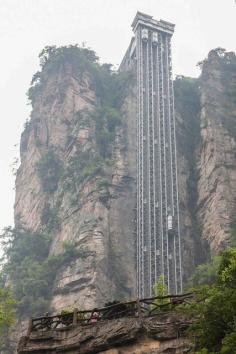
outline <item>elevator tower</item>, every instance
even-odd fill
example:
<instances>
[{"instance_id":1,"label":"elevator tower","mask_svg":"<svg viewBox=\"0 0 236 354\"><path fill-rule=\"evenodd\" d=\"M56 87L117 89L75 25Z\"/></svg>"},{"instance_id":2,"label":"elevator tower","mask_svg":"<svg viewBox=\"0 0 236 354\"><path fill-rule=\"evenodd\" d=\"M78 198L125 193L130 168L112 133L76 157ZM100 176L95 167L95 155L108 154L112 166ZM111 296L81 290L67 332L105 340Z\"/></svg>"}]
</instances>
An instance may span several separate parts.
<instances>
[{"instance_id":1,"label":"elevator tower","mask_svg":"<svg viewBox=\"0 0 236 354\"><path fill-rule=\"evenodd\" d=\"M179 220L178 189L177 171L174 101L172 73L171 38L174 31L174 25L165 21L156 21L151 16L138 12L132 24L134 36L121 65L121 69L126 69L134 66L137 77L137 108L136 119L137 137L136 142L137 154L136 193L137 191L136 214L137 246L137 296L144 297L153 295L153 287L157 280L161 280L166 284L169 293L176 294L182 292L181 243Z\"/></svg>"}]
</instances>

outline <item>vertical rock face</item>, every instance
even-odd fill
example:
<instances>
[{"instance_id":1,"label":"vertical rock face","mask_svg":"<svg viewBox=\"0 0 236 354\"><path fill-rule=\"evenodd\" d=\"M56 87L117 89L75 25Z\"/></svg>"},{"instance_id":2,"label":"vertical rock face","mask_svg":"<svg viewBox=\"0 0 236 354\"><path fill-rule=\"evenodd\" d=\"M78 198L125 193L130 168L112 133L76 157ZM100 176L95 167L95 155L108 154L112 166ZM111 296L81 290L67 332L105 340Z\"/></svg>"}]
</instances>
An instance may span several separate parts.
<instances>
[{"instance_id":1,"label":"vertical rock face","mask_svg":"<svg viewBox=\"0 0 236 354\"><path fill-rule=\"evenodd\" d=\"M211 254L215 254L229 243L233 224L235 220L236 192L236 125L236 58L234 53L225 53L221 48L210 52L207 60L203 62L201 81L201 138L199 146L200 154L199 160L198 201L198 217L201 228L202 238L207 241L211 250Z\"/></svg>"},{"instance_id":2,"label":"vertical rock face","mask_svg":"<svg viewBox=\"0 0 236 354\"><path fill-rule=\"evenodd\" d=\"M101 75L108 75L109 68L98 69L98 64L88 59L92 54L88 51L79 58L75 56L73 47L56 50L50 47L46 52L49 57L42 56L43 70L34 77L35 84L30 92L33 108L31 120L27 123L21 139L21 165L17 173L15 212L16 225L20 224L31 231L50 234L51 240L49 255L60 255L69 244L76 252L71 261L58 267L52 287L51 309L58 311L64 308L79 306L86 307L101 306L108 300L134 297L135 281L135 225L134 221L135 195L135 137L136 133L135 120L136 100L133 86L126 90L119 105L119 116L104 100L114 88L119 86L119 80L112 87L110 79L101 87ZM195 265L208 258L208 245L211 254L215 254L229 242L232 224L235 220L234 212L236 201L236 124L236 67L234 54L213 50L204 64L200 80L178 77L175 83L176 121L180 203L183 255L184 281L190 275Z\"/></svg>"},{"instance_id":3,"label":"vertical rock face","mask_svg":"<svg viewBox=\"0 0 236 354\"><path fill-rule=\"evenodd\" d=\"M50 255L60 254L65 246L71 244L77 253L72 262L58 269L53 286L51 306L55 311L76 306L89 307L100 306L109 300L120 298L128 298L134 295L135 277L133 219L135 199L134 183L135 149L134 137L135 131L133 118L136 103L130 92L122 106L126 114L120 110L122 124L118 124L112 137L112 143L108 147L109 151L103 155L98 154L99 145L98 136L99 122L94 117L103 107L102 98L97 95L95 78L91 71L85 69L78 71L70 48L65 48L63 62L55 64L51 72L46 72L49 60L41 74L40 83L34 86L32 99L33 109L30 122L26 126L21 139L21 165L17 174L16 185L15 217L16 222L33 231L50 233L51 237Z\"/></svg>"},{"instance_id":4,"label":"vertical rock face","mask_svg":"<svg viewBox=\"0 0 236 354\"><path fill-rule=\"evenodd\" d=\"M235 180L236 158L235 150L236 128L236 55L219 48L210 52L207 59L202 62L202 73L199 79L178 77L175 82L175 98L177 129L177 141L179 176L180 204L183 245L184 273L185 281L196 265L205 261L225 247L230 243L235 226L235 205L236 199Z\"/></svg>"},{"instance_id":5,"label":"vertical rock face","mask_svg":"<svg viewBox=\"0 0 236 354\"><path fill-rule=\"evenodd\" d=\"M201 252L201 244L200 237L197 226L198 222L196 218L197 188L197 160L200 137L200 97L198 85L198 79L187 78L183 77L177 77L174 83L175 95L176 137L177 143L178 173L180 218L182 247L183 270L184 284L197 264L202 261Z\"/></svg>"}]
</instances>

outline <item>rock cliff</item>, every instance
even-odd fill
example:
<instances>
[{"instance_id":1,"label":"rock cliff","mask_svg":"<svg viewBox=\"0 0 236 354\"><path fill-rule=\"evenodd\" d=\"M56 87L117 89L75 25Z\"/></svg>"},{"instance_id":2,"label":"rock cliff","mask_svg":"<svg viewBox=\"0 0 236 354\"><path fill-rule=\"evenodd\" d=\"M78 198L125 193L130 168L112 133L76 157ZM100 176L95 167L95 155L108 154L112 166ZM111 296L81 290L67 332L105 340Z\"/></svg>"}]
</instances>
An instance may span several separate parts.
<instances>
[{"instance_id":1,"label":"rock cliff","mask_svg":"<svg viewBox=\"0 0 236 354\"><path fill-rule=\"evenodd\" d=\"M56 255L61 253L65 244L73 245L78 254L71 263L58 269L53 284L51 307L57 311L63 308L76 306L91 307L104 304L106 300L133 296L135 278L133 209L135 204L134 169L135 164L134 135L135 130L134 121L130 117L134 115L135 103L131 90L119 107L109 107L110 102L104 102L107 95L118 95L116 88L109 87L110 92L100 94L96 92L103 89L103 85L118 85L118 80L113 84L109 67L99 66L94 59L88 57L94 53L87 50L74 47L59 49L49 48L40 58L45 61L39 80L32 87L29 93L33 108L30 120L27 124L21 138L21 165L17 174L16 185L15 217L26 229L50 234L51 240L49 255Z\"/></svg>"},{"instance_id":2,"label":"rock cliff","mask_svg":"<svg viewBox=\"0 0 236 354\"><path fill-rule=\"evenodd\" d=\"M198 231L198 221L196 216L197 190L197 164L200 135L200 103L199 80L180 76L175 79L174 85L175 101L176 133L178 166L178 172L180 219L182 243L183 260L183 275L185 283L191 274L195 265L203 261L202 256L201 238Z\"/></svg>"},{"instance_id":3,"label":"rock cliff","mask_svg":"<svg viewBox=\"0 0 236 354\"><path fill-rule=\"evenodd\" d=\"M198 79L177 77L175 81L175 97L177 132L177 141L179 176L181 223L182 228L184 269L185 281L196 265L204 262L234 241L232 238L235 232L235 204L236 200L235 181L235 174L236 162L235 158L236 120L236 57L234 53L218 48L209 53L208 57L200 65L203 71Z\"/></svg>"},{"instance_id":4,"label":"rock cliff","mask_svg":"<svg viewBox=\"0 0 236 354\"><path fill-rule=\"evenodd\" d=\"M29 94L32 104L32 113L21 138L21 164L17 174L16 185L15 217L16 227L23 227L33 233L48 235L50 239L47 256L56 269L50 281L49 310L57 312L64 308L101 306L108 300L134 297L135 279L135 225L134 221L135 195L135 111L136 107L134 78L128 73L113 74L109 65L99 65L93 51L75 46L61 48L47 47L40 55L42 70L34 76ZM235 222L236 190L236 63L235 54L218 49L210 52L208 57L202 64L202 76L198 79L179 77L175 80L175 96L181 229L183 239L184 281L188 278L195 266L218 252L230 242ZM70 250L71 257L61 258Z\"/></svg>"},{"instance_id":5,"label":"rock cliff","mask_svg":"<svg viewBox=\"0 0 236 354\"><path fill-rule=\"evenodd\" d=\"M236 139L236 57L234 53L230 52L226 52L220 48L210 51L207 59L202 64L202 73L200 81L201 101L201 114L200 118L201 130L201 138L199 144L198 181L197 186L198 197L197 204L197 215L199 222L202 239L207 241L212 254L216 254L230 243L235 221L236 192L235 188L236 168Z\"/></svg>"}]
</instances>

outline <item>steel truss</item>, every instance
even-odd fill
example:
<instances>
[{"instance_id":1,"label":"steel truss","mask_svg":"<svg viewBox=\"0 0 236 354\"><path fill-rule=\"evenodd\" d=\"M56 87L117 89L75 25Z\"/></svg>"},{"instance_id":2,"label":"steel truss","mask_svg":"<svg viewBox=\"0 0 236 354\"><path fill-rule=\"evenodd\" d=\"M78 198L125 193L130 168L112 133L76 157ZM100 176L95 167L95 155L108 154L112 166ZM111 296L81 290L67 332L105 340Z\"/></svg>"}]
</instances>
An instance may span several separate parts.
<instances>
[{"instance_id":1,"label":"steel truss","mask_svg":"<svg viewBox=\"0 0 236 354\"><path fill-rule=\"evenodd\" d=\"M179 222L178 191L176 149L174 103L171 50L171 34L156 30L141 23L136 26L135 33L136 43L137 101L137 204L136 208L137 240L137 292L139 297L153 296L153 287L158 279L162 279L168 288L168 292L176 294L182 292L181 253L181 244Z\"/></svg>"}]
</instances>

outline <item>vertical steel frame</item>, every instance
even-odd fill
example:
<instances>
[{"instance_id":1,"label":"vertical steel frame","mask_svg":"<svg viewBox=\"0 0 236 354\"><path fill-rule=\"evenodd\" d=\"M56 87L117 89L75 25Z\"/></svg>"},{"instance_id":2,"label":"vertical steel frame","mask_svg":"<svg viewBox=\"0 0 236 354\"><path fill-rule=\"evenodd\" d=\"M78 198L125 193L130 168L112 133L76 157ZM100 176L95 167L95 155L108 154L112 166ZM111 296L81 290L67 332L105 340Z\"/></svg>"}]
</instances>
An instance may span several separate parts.
<instances>
[{"instance_id":1,"label":"vertical steel frame","mask_svg":"<svg viewBox=\"0 0 236 354\"><path fill-rule=\"evenodd\" d=\"M140 298L153 295L154 284L160 279L166 284L169 293L182 293L181 241L179 219L178 190L176 144L175 128L174 99L172 72L171 43L171 34L153 26L153 20L150 26L145 22L139 21L135 27L136 56L137 92L137 114L136 118L137 156L137 199L136 203L137 243L137 294Z\"/></svg>"}]
</instances>

